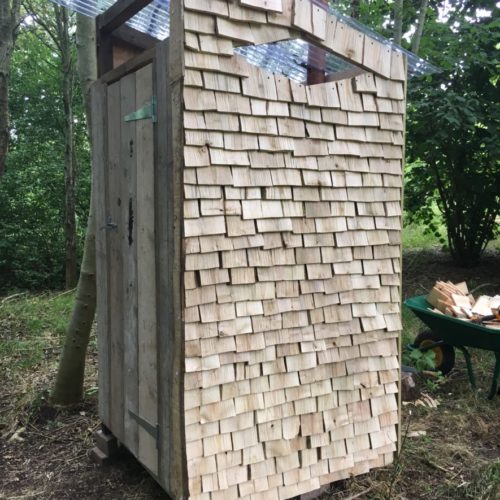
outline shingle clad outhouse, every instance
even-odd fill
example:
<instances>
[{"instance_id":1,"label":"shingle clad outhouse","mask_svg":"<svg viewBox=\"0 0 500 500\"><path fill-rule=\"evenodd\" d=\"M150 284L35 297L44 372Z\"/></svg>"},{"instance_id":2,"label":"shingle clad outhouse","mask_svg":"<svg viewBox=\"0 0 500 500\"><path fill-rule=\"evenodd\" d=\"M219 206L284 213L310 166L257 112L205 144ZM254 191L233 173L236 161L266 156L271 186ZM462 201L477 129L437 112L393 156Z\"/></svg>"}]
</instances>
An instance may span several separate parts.
<instances>
[{"instance_id":1,"label":"shingle clad outhouse","mask_svg":"<svg viewBox=\"0 0 500 500\"><path fill-rule=\"evenodd\" d=\"M398 404L401 279L401 225L407 59L404 52L359 27L318 0L181 0L149 4L149 20L169 18L169 39L148 48L148 39L120 22L138 10L136 2L121 0L98 18L101 77L93 89L94 193L97 222L98 292L100 415L107 428L146 466L172 497L199 499L286 499L318 489L323 485L391 463L398 446Z\"/></svg>"}]
</instances>

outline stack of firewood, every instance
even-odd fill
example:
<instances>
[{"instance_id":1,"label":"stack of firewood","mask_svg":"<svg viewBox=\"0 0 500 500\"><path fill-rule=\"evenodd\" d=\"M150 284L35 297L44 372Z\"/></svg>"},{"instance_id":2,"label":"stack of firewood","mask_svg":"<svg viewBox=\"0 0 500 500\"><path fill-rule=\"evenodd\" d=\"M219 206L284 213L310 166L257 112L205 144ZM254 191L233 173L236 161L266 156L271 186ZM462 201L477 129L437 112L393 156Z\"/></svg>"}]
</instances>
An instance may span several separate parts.
<instances>
[{"instance_id":1,"label":"stack of firewood","mask_svg":"<svg viewBox=\"0 0 500 500\"><path fill-rule=\"evenodd\" d=\"M469 291L466 282L455 284L449 282L437 281L428 296L427 301L434 307L434 311L459 318L467 321L480 322L486 326L490 326L500 328L500 295L492 297L484 295L479 297L476 301Z\"/></svg>"}]
</instances>

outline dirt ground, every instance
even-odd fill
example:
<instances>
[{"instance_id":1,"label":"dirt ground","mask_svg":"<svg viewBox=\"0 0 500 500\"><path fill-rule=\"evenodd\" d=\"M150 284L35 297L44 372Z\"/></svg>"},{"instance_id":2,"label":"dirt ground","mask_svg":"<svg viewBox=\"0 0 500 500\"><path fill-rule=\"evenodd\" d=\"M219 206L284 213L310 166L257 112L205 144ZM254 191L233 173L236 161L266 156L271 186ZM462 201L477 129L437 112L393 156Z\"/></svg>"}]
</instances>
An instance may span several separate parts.
<instances>
[{"instance_id":1,"label":"dirt ground","mask_svg":"<svg viewBox=\"0 0 500 500\"><path fill-rule=\"evenodd\" d=\"M470 390L462 357L458 354L456 367L445 382L437 387L422 380L423 396L418 405L408 404L403 407L403 451L396 465L332 485L330 493L324 498L338 499L461 500L495 500L500 498L500 436L498 425L500 414L500 396L490 403L485 396L490 382L493 354L482 351L473 351L473 360L480 389L476 394ZM89 451L93 445L92 435L99 425L96 410L97 401L95 391L89 390L83 405L71 411L55 411L46 404L46 390L51 384L57 353L48 353L49 361L16 386L0 383L0 415L7 424L0 428L0 499L154 499L167 498L155 482L130 455L124 452L110 466L98 467L89 460ZM472 287L487 283L500 294L500 255L489 254L480 266L468 269L456 268L443 253L436 251L406 253L404 260L404 297L423 293L438 279L457 281L466 279ZM90 349L86 387L95 387L96 363L95 348Z\"/></svg>"}]
</instances>

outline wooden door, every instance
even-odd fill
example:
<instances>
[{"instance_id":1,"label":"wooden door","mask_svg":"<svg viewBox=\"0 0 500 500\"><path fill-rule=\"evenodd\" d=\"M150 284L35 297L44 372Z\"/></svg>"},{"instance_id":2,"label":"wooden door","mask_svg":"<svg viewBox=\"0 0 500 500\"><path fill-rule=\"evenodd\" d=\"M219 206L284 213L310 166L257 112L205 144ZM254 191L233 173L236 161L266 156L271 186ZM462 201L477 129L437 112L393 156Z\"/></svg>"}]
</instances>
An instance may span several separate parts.
<instances>
[{"instance_id":1,"label":"wooden door","mask_svg":"<svg viewBox=\"0 0 500 500\"><path fill-rule=\"evenodd\" d=\"M156 289L155 256L155 106L152 60L145 64L143 59L136 70L115 74L114 80L99 82L93 90L94 195L96 228L96 249L98 308L99 385L100 417L118 439L156 476L158 468L157 441L158 405L157 400Z\"/></svg>"}]
</instances>

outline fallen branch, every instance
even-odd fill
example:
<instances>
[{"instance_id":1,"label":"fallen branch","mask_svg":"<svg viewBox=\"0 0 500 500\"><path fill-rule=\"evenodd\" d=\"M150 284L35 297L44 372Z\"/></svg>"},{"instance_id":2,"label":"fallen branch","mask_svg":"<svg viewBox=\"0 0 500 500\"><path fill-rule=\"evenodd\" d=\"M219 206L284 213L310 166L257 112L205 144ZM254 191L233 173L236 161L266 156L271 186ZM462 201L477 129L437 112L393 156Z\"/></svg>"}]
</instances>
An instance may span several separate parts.
<instances>
[{"instance_id":1,"label":"fallen branch","mask_svg":"<svg viewBox=\"0 0 500 500\"><path fill-rule=\"evenodd\" d=\"M54 300L62 296L72 293L76 290L76 288L72 288L72 289L67 290L51 297L49 300L50 301Z\"/></svg>"},{"instance_id":2,"label":"fallen branch","mask_svg":"<svg viewBox=\"0 0 500 500\"><path fill-rule=\"evenodd\" d=\"M479 290L483 288L490 287L495 287L496 285L492 283L486 283L478 286L471 291L471 294L474 294Z\"/></svg>"},{"instance_id":3,"label":"fallen branch","mask_svg":"<svg viewBox=\"0 0 500 500\"><path fill-rule=\"evenodd\" d=\"M3 304L15 299L16 298L27 295L29 293L26 291L24 292L22 292L11 295L4 298L1 302Z\"/></svg>"},{"instance_id":4,"label":"fallen branch","mask_svg":"<svg viewBox=\"0 0 500 500\"><path fill-rule=\"evenodd\" d=\"M348 497L342 500L353 500L367 494L368 493L374 488L372 487L370 487L365 490L361 492L354 495Z\"/></svg>"},{"instance_id":5,"label":"fallen branch","mask_svg":"<svg viewBox=\"0 0 500 500\"><path fill-rule=\"evenodd\" d=\"M425 463L431 467L443 472L447 474L451 473L450 472L449 470L432 461L429 459L423 459L424 463Z\"/></svg>"}]
</instances>

